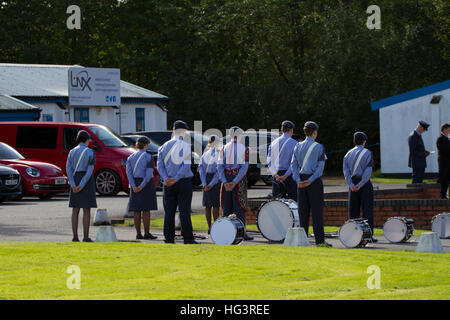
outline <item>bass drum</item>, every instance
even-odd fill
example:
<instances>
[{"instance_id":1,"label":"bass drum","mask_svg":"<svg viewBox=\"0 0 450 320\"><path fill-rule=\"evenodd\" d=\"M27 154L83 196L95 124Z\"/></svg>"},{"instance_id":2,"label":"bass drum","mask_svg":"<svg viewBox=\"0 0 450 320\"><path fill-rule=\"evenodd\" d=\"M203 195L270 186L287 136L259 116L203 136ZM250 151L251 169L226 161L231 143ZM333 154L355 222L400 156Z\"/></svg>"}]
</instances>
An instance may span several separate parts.
<instances>
[{"instance_id":1,"label":"bass drum","mask_svg":"<svg viewBox=\"0 0 450 320\"><path fill-rule=\"evenodd\" d=\"M392 217L387 220L383 226L383 235L388 241L392 243L396 243L405 242L410 239L413 234L414 230L413 224L415 220L400 216Z\"/></svg>"},{"instance_id":2,"label":"bass drum","mask_svg":"<svg viewBox=\"0 0 450 320\"><path fill-rule=\"evenodd\" d=\"M432 222L432 232L435 232L441 239L450 238L450 213L442 213L433 217Z\"/></svg>"},{"instance_id":3,"label":"bass drum","mask_svg":"<svg viewBox=\"0 0 450 320\"><path fill-rule=\"evenodd\" d=\"M288 229L294 227L298 227L300 226L298 210L298 206L296 202L292 200L282 199L278 199L267 202L261 206L257 216L257 226L262 235L268 240L280 242L285 239Z\"/></svg>"},{"instance_id":4,"label":"bass drum","mask_svg":"<svg viewBox=\"0 0 450 320\"><path fill-rule=\"evenodd\" d=\"M241 243L244 239L245 229L245 225L241 220L236 217L228 216L230 217L223 217L218 219L212 224L210 232L211 238L214 244L225 245L235 245Z\"/></svg>"},{"instance_id":5,"label":"bass drum","mask_svg":"<svg viewBox=\"0 0 450 320\"><path fill-rule=\"evenodd\" d=\"M350 248L363 247L372 241L372 232L367 220L359 218L360 219L351 219L345 222L343 226L339 229L339 238L341 242L345 247Z\"/></svg>"}]
</instances>

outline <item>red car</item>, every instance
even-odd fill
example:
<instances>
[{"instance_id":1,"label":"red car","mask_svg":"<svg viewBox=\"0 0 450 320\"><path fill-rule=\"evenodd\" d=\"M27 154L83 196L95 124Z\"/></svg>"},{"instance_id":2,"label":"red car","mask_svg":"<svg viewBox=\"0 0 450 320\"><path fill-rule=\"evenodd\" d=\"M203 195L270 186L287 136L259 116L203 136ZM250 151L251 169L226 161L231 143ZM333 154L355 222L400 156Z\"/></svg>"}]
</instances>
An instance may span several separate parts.
<instances>
[{"instance_id":1,"label":"red car","mask_svg":"<svg viewBox=\"0 0 450 320\"><path fill-rule=\"evenodd\" d=\"M67 192L69 187L67 178L59 167L49 163L29 159L25 159L22 155L13 148L6 144L0 142L0 164L6 165L16 170L20 173L22 182L22 195L34 195L43 200L52 198L55 194Z\"/></svg>"},{"instance_id":2,"label":"red car","mask_svg":"<svg viewBox=\"0 0 450 320\"><path fill-rule=\"evenodd\" d=\"M88 132L92 139L92 143L88 146L96 151L96 165L94 169L94 174L96 189L99 194L108 196L116 194L121 191L129 192L129 183L126 176L126 160L135 150L129 147L114 131L103 125L88 123L54 122L0 122L0 140L10 145L28 158L51 163L61 168L65 174L66 163L69 152L75 145L75 140L79 130L84 130ZM155 166L154 179L155 185L158 185L159 179L159 175Z\"/></svg>"}]
</instances>

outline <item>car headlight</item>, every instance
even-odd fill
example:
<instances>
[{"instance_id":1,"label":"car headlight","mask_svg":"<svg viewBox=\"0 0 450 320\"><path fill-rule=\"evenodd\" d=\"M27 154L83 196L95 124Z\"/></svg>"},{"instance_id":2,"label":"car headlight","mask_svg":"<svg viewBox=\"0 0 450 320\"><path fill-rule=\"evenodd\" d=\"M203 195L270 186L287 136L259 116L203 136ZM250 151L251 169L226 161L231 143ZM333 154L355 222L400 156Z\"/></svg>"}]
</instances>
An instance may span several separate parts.
<instances>
[{"instance_id":1,"label":"car headlight","mask_svg":"<svg viewBox=\"0 0 450 320\"><path fill-rule=\"evenodd\" d=\"M31 176L34 177L39 177L40 175L40 171L37 169L32 167L28 167L26 170L26 173Z\"/></svg>"}]
</instances>

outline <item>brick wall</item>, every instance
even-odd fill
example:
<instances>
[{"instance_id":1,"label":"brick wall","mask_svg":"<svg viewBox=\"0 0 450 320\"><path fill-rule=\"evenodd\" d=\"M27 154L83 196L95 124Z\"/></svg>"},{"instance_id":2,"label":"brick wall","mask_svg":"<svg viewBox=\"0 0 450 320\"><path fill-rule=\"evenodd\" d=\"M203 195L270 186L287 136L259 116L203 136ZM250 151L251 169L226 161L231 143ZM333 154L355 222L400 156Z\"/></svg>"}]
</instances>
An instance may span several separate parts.
<instances>
[{"instance_id":1,"label":"brick wall","mask_svg":"<svg viewBox=\"0 0 450 320\"><path fill-rule=\"evenodd\" d=\"M400 199L392 200L387 199L383 200L374 200L374 223L375 227L382 227L385 222L389 217L398 216L403 216L414 219L414 227L417 229L431 230L431 221L434 215L444 212L450 212L450 200L432 199ZM341 226L348 218L347 200L325 200L324 221L326 226ZM249 199L249 209L247 213L247 224L256 224L257 214L261 205L267 201L267 199ZM309 224L312 225L312 219Z\"/></svg>"}]
</instances>

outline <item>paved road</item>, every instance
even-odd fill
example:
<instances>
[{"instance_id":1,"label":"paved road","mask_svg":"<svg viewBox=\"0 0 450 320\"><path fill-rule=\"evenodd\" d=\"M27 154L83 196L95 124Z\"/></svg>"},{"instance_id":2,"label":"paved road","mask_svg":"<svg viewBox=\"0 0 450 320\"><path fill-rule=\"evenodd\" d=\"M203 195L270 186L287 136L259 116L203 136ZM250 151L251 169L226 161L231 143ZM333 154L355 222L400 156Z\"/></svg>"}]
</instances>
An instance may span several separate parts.
<instances>
[{"instance_id":1,"label":"paved road","mask_svg":"<svg viewBox=\"0 0 450 320\"><path fill-rule=\"evenodd\" d=\"M37 242L41 241L58 242L70 241L72 237L70 219L70 211L67 196L59 196L51 200L42 201L32 197L27 197L20 201L11 201L0 204L0 242ZM111 219L121 219L125 213L128 197L124 192L115 197L101 197L97 198L99 208L107 208ZM389 244L383 237L379 237L379 242L369 246L368 250L378 249L391 250L414 250L417 242L411 242L397 245ZM115 231L119 240L135 240L134 228L126 227L116 227ZM265 186L258 186L249 190L249 197L263 197L270 193L271 189ZM193 193L192 209L194 213L202 213L201 203L202 193L198 190ZM152 218L162 217L162 192L157 192L159 210L152 213ZM269 242L259 234L255 233L255 240L244 244L265 244ZM325 186L326 192L345 191L346 187L342 185ZM344 248L337 238L330 238L326 240L338 248ZM450 252L450 240L442 240L446 252ZM163 239L161 230L154 230L153 233L159 237L158 242ZM92 227L91 236L94 240L98 227ZM380 189L399 187L391 185L379 185ZM211 243L211 239L200 240L201 243ZM314 243L314 239L310 238L311 243ZM81 225L79 234L82 235ZM199 235L207 236L204 232ZM412 241L419 241L416 237Z\"/></svg>"}]
</instances>

